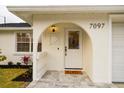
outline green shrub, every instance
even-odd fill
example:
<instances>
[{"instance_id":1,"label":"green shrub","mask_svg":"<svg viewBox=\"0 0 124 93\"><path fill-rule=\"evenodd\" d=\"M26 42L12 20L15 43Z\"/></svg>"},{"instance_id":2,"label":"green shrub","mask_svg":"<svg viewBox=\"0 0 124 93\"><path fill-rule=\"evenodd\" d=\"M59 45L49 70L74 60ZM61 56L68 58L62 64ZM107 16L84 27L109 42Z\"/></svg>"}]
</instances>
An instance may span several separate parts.
<instances>
[{"instance_id":1,"label":"green shrub","mask_svg":"<svg viewBox=\"0 0 124 93\"><path fill-rule=\"evenodd\" d=\"M11 60L9 63L8 61L8 64L9 66L14 64L13 63Z\"/></svg>"},{"instance_id":2,"label":"green shrub","mask_svg":"<svg viewBox=\"0 0 124 93\"><path fill-rule=\"evenodd\" d=\"M19 62L15 63L19 66L22 64Z\"/></svg>"},{"instance_id":3,"label":"green shrub","mask_svg":"<svg viewBox=\"0 0 124 93\"><path fill-rule=\"evenodd\" d=\"M7 57L3 55L0 56L0 61L8 60L7 59Z\"/></svg>"}]
</instances>

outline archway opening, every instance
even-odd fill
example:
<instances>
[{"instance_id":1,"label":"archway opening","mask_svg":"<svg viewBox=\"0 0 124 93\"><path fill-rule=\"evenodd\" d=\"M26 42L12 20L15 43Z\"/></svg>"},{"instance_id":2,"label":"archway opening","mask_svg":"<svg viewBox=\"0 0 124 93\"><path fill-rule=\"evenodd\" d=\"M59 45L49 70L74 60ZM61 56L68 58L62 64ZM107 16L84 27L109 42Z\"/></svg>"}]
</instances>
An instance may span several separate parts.
<instances>
[{"instance_id":1,"label":"archway opening","mask_svg":"<svg viewBox=\"0 0 124 93\"><path fill-rule=\"evenodd\" d=\"M40 44L42 48L42 52L41 53L45 52L46 54L44 58L39 58L39 60L37 64L41 64L42 65L38 65L40 70L44 68L45 70L43 71L52 70L63 71L68 70L81 71L85 71L91 79L92 77L92 44L91 39L87 32L81 27L73 23L55 23L57 24L52 24L48 27L45 30L40 36L39 41L43 43L41 44ZM45 60L42 59L46 58L45 59ZM42 66L44 65L45 67ZM46 62L43 62L44 61Z\"/></svg>"}]
</instances>

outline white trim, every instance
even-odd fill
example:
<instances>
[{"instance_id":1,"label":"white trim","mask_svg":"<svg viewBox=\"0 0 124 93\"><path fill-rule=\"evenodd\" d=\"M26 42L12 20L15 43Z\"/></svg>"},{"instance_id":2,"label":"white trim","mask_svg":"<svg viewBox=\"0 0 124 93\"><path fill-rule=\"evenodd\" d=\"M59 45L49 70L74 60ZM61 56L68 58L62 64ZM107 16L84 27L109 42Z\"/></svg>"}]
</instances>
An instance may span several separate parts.
<instances>
[{"instance_id":1,"label":"white trim","mask_svg":"<svg viewBox=\"0 0 124 93\"><path fill-rule=\"evenodd\" d=\"M86 5L88 6L82 5L73 5L67 6L69 5L62 5L58 6L54 5L56 6L7 6L8 10L15 13L23 12L27 12L28 14L28 12L35 13L35 12L50 13L48 12L53 13L53 12L55 13L59 12L60 14L60 12L73 13L89 12L96 12L101 13L105 12L106 13L111 12L109 13L114 12L114 13L117 12L123 12L124 8L124 6L122 5L99 5L101 6L95 5Z\"/></svg>"},{"instance_id":2,"label":"white trim","mask_svg":"<svg viewBox=\"0 0 124 93\"><path fill-rule=\"evenodd\" d=\"M31 36L29 36L30 38L30 42L29 47L30 45L29 50L30 53L31 51L31 46L33 42L33 40L31 44L31 41L33 37L33 34L31 38ZM33 46L32 45L32 47L33 47ZM33 50L32 49L32 51L33 51Z\"/></svg>"},{"instance_id":3,"label":"white trim","mask_svg":"<svg viewBox=\"0 0 124 93\"><path fill-rule=\"evenodd\" d=\"M0 30L33 30L32 27L0 27Z\"/></svg>"},{"instance_id":4,"label":"white trim","mask_svg":"<svg viewBox=\"0 0 124 93\"><path fill-rule=\"evenodd\" d=\"M16 42L17 38L16 40L16 34L18 33L14 32L14 42L15 40L14 45L14 52L18 51L17 50L17 46L16 44L17 40Z\"/></svg>"},{"instance_id":5,"label":"white trim","mask_svg":"<svg viewBox=\"0 0 124 93\"><path fill-rule=\"evenodd\" d=\"M34 52L31 52L31 46L29 47L29 52L17 52L17 41L16 40L17 40L17 36L16 37L17 33L31 33L30 31L21 31L21 32L19 31L14 32L14 38L16 39L14 41L15 41L15 50L14 50L15 51L14 54L21 54L22 55L22 54L29 54ZM31 39L30 39L30 43L31 43ZM33 34L33 33L32 34ZM31 38L31 37L30 37ZM30 44L31 45L31 44Z\"/></svg>"},{"instance_id":6,"label":"white trim","mask_svg":"<svg viewBox=\"0 0 124 93\"><path fill-rule=\"evenodd\" d=\"M17 56L18 54L19 56L24 55L31 55L32 57L33 53L34 52L16 52L12 54Z\"/></svg>"},{"instance_id":7,"label":"white trim","mask_svg":"<svg viewBox=\"0 0 124 93\"><path fill-rule=\"evenodd\" d=\"M124 22L124 14L112 14L110 15L112 22Z\"/></svg>"},{"instance_id":8,"label":"white trim","mask_svg":"<svg viewBox=\"0 0 124 93\"><path fill-rule=\"evenodd\" d=\"M109 73L108 78L109 79L108 83L112 83L112 20L110 15L109 18L109 25L108 23L109 27L109 58L108 71L109 72L108 75Z\"/></svg>"},{"instance_id":9,"label":"white trim","mask_svg":"<svg viewBox=\"0 0 124 93\"><path fill-rule=\"evenodd\" d=\"M68 28L64 28L63 30L64 34L64 44L63 48L64 46L63 50L64 48L63 52L64 50L63 54L64 52L63 57L64 61L63 59L64 63L63 61L64 65L63 68L64 66L63 70L65 67L65 52L66 40L66 29Z\"/></svg>"},{"instance_id":10,"label":"white trim","mask_svg":"<svg viewBox=\"0 0 124 93\"><path fill-rule=\"evenodd\" d=\"M32 16L35 14L56 14L54 15L59 14L72 14L70 15L77 14L81 14L83 15L85 13L106 13L111 14L109 13L114 14L116 13L120 14L124 12L124 6L122 5L70 5L72 6L66 5L61 6L63 5L56 6L56 5L54 6L7 6L8 10L17 16L21 18L27 22L31 24L33 24L32 20L33 22Z\"/></svg>"}]
</instances>

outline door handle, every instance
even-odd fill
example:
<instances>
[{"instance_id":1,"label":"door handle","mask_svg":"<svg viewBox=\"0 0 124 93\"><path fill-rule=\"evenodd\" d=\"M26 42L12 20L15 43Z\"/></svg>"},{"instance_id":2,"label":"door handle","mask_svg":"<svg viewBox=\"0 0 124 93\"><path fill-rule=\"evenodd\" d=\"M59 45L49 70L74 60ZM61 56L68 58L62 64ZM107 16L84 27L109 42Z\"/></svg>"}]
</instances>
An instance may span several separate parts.
<instances>
[{"instance_id":1,"label":"door handle","mask_svg":"<svg viewBox=\"0 0 124 93\"><path fill-rule=\"evenodd\" d=\"M65 56L67 56L67 46L65 46Z\"/></svg>"},{"instance_id":2,"label":"door handle","mask_svg":"<svg viewBox=\"0 0 124 93\"><path fill-rule=\"evenodd\" d=\"M65 45L65 52L67 52L67 47Z\"/></svg>"}]
</instances>

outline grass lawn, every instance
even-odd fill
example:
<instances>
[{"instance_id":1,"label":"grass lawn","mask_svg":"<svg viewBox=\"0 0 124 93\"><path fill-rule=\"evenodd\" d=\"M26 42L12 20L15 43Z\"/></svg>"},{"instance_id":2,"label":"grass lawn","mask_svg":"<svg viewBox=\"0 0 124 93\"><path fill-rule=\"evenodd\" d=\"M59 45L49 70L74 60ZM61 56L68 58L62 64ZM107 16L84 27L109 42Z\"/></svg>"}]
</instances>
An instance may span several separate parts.
<instances>
[{"instance_id":1,"label":"grass lawn","mask_svg":"<svg viewBox=\"0 0 124 93\"><path fill-rule=\"evenodd\" d=\"M30 82L20 81L15 81L12 79L14 79L19 76L28 71L28 69L24 68L0 68L0 88L23 88L27 86Z\"/></svg>"}]
</instances>

